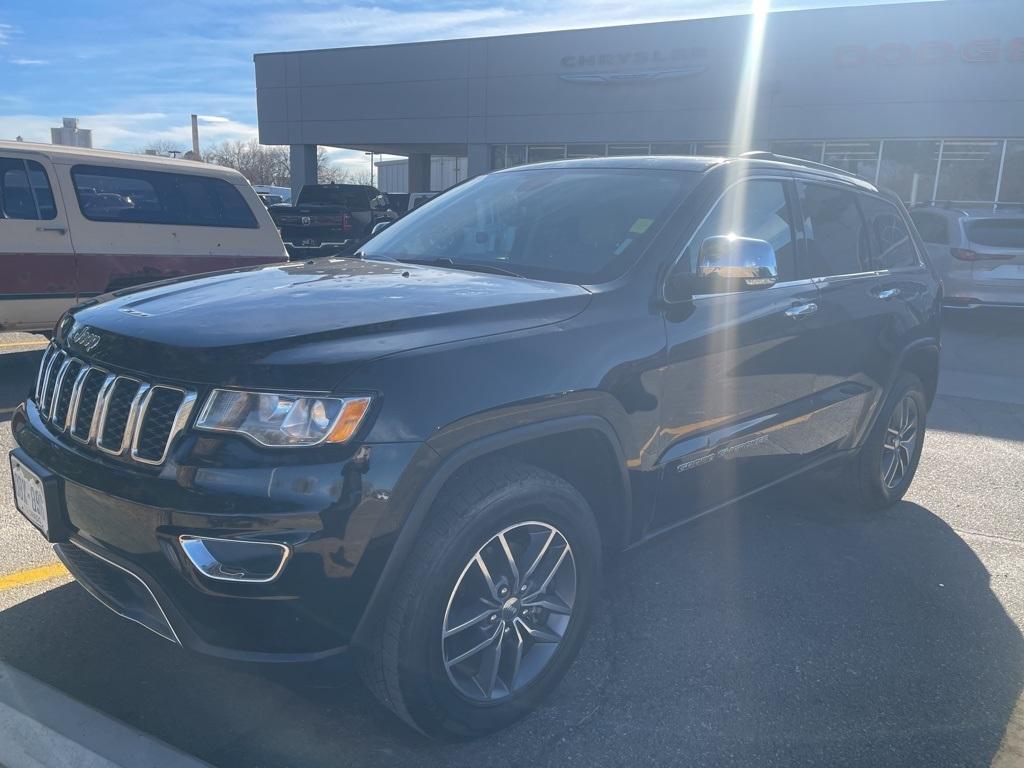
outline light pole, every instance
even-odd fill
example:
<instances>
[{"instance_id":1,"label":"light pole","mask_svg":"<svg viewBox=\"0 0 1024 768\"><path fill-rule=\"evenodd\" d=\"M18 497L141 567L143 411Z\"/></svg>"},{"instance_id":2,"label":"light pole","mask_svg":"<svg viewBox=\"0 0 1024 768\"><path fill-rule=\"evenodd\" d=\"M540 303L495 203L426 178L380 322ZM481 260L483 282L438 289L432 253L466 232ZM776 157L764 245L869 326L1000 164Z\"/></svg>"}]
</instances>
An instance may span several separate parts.
<instances>
[{"instance_id":1,"label":"light pole","mask_svg":"<svg viewBox=\"0 0 1024 768\"><path fill-rule=\"evenodd\" d=\"M370 151L371 152L364 152L364 154L368 155L370 159L370 186L374 186L374 165L373 160L374 156L374 152Z\"/></svg>"}]
</instances>

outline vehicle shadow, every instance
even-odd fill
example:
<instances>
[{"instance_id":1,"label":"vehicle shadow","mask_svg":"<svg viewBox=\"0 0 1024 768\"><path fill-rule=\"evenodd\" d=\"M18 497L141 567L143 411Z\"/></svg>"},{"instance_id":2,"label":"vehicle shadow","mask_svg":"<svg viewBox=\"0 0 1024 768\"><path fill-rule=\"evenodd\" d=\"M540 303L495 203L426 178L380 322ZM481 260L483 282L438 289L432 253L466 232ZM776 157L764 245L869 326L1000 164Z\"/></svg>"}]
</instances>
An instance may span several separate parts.
<instances>
[{"instance_id":1,"label":"vehicle shadow","mask_svg":"<svg viewBox=\"0 0 1024 768\"><path fill-rule=\"evenodd\" d=\"M0 423L9 421L16 406L26 399L35 381L44 349L33 349L33 350L0 354Z\"/></svg>"},{"instance_id":2,"label":"vehicle shadow","mask_svg":"<svg viewBox=\"0 0 1024 768\"><path fill-rule=\"evenodd\" d=\"M0 612L0 653L4 660L76 697L219 766L688 765L897 765L901 766L988 765L997 751L1024 679L1024 639L990 587L990 575L972 549L943 521L923 507L908 502L880 515L862 515L776 493L686 526L628 554L607 574L599 614L580 657L552 699L520 723L489 738L458 744L433 743L401 726L370 698L345 658L315 665L266 667L222 662L190 654L105 611L75 585L64 586Z\"/></svg>"}]
</instances>

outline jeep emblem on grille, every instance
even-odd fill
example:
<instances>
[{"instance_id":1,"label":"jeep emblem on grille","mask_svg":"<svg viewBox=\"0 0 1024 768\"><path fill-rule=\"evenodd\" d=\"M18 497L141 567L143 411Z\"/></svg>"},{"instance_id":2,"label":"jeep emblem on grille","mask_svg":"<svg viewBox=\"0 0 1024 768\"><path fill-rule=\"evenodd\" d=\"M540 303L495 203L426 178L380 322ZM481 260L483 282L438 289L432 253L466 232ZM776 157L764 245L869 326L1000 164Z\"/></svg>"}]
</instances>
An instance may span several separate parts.
<instances>
[{"instance_id":1,"label":"jeep emblem on grille","mask_svg":"<svg viewBox=\"0 0 1024 768\"><path fill-rule=\"evenodd\" d=\"M83 326L72 333L70 337L71 342L81 347L87 352L91 352L97 347L101 340L100 336L92 331L88 326Z\"/></svg>"}]
</instances>

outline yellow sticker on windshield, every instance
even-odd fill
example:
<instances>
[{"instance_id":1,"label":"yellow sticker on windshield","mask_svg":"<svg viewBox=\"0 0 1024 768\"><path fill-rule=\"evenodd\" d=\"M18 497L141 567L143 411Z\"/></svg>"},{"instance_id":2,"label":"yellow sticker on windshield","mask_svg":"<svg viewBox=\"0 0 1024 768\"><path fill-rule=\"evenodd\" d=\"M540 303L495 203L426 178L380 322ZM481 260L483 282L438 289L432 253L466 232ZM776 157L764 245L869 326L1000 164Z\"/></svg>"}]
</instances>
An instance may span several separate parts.
<instances>
[{"instance_id":1,"label":"yellow sticker on windshield","mask_svg":"<svg viewBox=\"0 0 1024 768\"><path fill-rule=\"evenodd\" d=\"M630 229L629 232L636 234L644 234L650 227L653 223L653 219L643 218L638 218L634 223Z\"/></svg>"}]
</instances>

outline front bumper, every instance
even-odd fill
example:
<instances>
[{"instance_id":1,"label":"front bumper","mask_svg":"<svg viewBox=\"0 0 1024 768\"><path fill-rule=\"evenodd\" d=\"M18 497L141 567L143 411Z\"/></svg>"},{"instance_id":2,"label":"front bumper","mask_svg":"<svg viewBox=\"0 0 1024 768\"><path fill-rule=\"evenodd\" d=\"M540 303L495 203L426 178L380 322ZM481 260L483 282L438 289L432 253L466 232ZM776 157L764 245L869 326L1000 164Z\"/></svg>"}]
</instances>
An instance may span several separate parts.
<instances>
[{"instance_id":1,"label":"front bumper","mask_svg":"<svg viewBox=\"0 0 1024 768\"><path fill-rule=\"evenodd\" d=\"M237 439L186 434L172 450L164 465L155 469L127 466L51 433L31 401L17 409L10 423L21 452L60 478L65 532L55 546L57 554L86 589L111 609L173 641L200 652L235 659L269 661L309 660L346 649L388 556L403 515L391 497L423 446L413 442L330 448L304 454L318 463L297 463L296 452L262 452ZM270 542L288 547L287 566L271 580L257 583L212 579L201 573L183 553L182 535L251 542Z\"/></svg>"}]
</instances>

